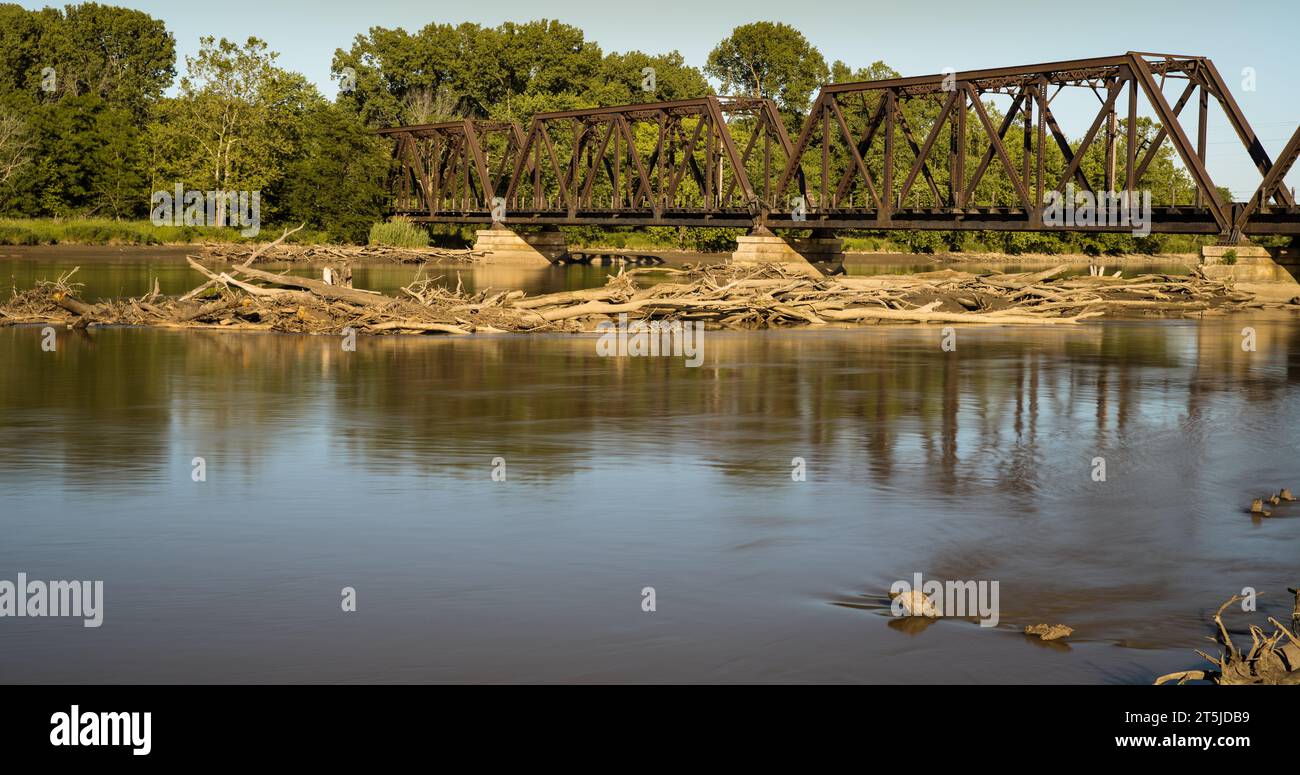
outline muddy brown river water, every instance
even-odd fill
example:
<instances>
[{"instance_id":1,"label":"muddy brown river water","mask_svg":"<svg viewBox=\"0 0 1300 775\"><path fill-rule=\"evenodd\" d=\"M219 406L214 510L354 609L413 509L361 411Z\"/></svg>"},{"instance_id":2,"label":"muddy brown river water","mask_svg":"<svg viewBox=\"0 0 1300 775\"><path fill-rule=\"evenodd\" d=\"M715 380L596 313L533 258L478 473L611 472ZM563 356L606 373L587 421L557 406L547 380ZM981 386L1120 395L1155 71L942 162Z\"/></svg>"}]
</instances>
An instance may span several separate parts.
<instances>
[{"instance_id":1,"label":"muddy brown river water","mask_svg":"<svg viewBox=\"0 0 1300 775\"><path fill-rule=\"evenodd\" d=\"M706 332L701 368L674 358L598 358L593 335L360 338L353 353L330 337L117 328L58 333L56 351L43 351L40 327L0 328L0 577L104 580L104 626L88 630L76 619L0 617L0 682L730 681L1136 683L1194 665L1216 605L1248 585L1261 591L1259 615L1290 616L1289 587L1300 581L1300 503L1260 520L1243 513L1251 497L1300 483L1300 320L1261 315L1200 320L1095 322L1072 327L958 328L955 352L942 351L938 327L884 326L829 331ZM916 628L888 617L885 592L917 572L929 579L999 581L998 627L947 618ZM175 258L90 266L86 257L53 251L25 262L9 250L0 268L21 286L72 261L103 294L141 293L156 275L171 293L197 284ZM601 280L608 267L572 267L538 281L552 290ZM1019 630L1040 621L1074 626L1068 647L1029 640ZM410 267L384 267L371 287L402 282ZM357 612L341 611L342 588L356 589ZM1241 349L1243 326L1256 329L1257 351ZM655 588L656 611L642 610L644 588ZM193 458L205 459L206 481L193 481ZM793 459L802 457L807 481L792 480ZM1095 458L1106 460L1106 482L1094 481Z\"/></svg>"}]
</instances>

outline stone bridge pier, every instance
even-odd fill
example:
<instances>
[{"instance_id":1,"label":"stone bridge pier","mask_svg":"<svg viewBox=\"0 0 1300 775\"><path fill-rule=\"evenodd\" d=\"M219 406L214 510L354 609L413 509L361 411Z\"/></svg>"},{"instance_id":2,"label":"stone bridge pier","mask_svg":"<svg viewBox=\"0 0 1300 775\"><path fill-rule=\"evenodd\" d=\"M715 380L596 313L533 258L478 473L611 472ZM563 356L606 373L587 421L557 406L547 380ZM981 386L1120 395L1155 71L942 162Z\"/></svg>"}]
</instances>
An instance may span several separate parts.
<instances>
[{"instance_id":1,"label":"stone bridge pier","mask_svg":"<svg viewBox=\"0 0 1300 775\"><path fill-rule=\"evenodd\" d=\"M498 223L487 229L477 230L473 250L483 253L483 263L490 264L547 267L568 254L566 236L556 227L545 227L538 233L521 233Z\"/></svg>"},{"instance_id":2,"label":"stone bridge pier","mask_svg":"<svg viewBox=\"0 0 1300 775\"><path fill-rule=\"evenodd\" d=\"M749 234L737 237L738 248L732 255L731 264L739 266L779 265L787 270L815 276L821 276L841 273L843 269L843 240L828 231L822 236L801 238L778 236L766 228L759 227L752 230Z\"/></svg>"},{"instance_id":3,"label":"stone bridge pier","mask_svg":"<svg viewBox=\"0 0 1300 775\"><path fill-rule=\"evenodd\" d=\"M1287 301L1300 295L1300 247L1293 241L1292 246L1284 248L1267 248L1247 243L1236 245L1212 245L1202 247L1199 268L1208 278L1228 281L1263 298L1272 300Z\"/></svg>"}]
</instances>

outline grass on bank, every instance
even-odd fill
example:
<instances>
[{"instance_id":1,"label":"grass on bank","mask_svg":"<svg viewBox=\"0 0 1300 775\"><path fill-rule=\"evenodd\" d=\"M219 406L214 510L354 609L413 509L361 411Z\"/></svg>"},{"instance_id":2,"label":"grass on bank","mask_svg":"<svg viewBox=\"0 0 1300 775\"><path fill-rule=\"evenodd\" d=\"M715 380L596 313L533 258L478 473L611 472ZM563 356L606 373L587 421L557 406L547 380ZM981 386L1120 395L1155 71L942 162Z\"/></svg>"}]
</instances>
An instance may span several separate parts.
<instances>
[{"instance_id":1,"label":"grass on bank","mask_svg":"<svg viewBox=\"0 0 1300 775\"><path fill-rule=\"evenodd\" d=\"M85 219L0 219L0 245L30 246L67 244L76 245L157 245L213 242L236 243L266 241L280 235L282 228L263 226L258 234L252 237L244 237L238 229L195 226L157 226L146 220ZM292 235L288 241L305 244L318 244L326 241L323 233L302 230Z\"/></svg>"}]
</instances>

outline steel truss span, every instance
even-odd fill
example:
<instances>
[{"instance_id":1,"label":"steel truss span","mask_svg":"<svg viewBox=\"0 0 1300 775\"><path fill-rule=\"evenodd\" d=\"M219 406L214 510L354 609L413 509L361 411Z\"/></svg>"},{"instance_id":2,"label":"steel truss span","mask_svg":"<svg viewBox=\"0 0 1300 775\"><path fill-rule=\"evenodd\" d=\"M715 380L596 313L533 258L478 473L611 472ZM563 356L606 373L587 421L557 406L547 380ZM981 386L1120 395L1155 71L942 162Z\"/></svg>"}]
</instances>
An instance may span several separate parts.
<instances>
[{"instance_id":1,"label":"steel truss span","mask_svg":"<svg viewBox=\"0 0 1300 775\"><path fill-rule=\"evenodd\" d=\"M472 119L378 130L395 143L390 212L430 223L541 225L766 227L770 228L1047 231L1062 227L1045 214L1045 207L1066 194L1101 199L1109 192L1137 192L1160 149L1169 144L1195 189L1150 211L1150 232L1216 235L1230 243L1251 235L1300 235L1300 210L1284 179L1300 155L1300 127L1275 159L1269 156L1212 61L1202 57L1129 52L1119 56L823 86L796 136L769 99L712 97L536 114L526 128L513 122ZM1219 110L1261 177L1253 195L1243 203L1226 200L1205 165L1211 109ZM1095 96L1097 113L1069 139L1051 106L1067 88ZM1132 226L1109 221L1067 225L1074 231L1127 232ZM1152 130L1143 133L1139 113L1153 118ZM1089 152L1103 164L1084 165Z\"/></svg>"}]
</instances>

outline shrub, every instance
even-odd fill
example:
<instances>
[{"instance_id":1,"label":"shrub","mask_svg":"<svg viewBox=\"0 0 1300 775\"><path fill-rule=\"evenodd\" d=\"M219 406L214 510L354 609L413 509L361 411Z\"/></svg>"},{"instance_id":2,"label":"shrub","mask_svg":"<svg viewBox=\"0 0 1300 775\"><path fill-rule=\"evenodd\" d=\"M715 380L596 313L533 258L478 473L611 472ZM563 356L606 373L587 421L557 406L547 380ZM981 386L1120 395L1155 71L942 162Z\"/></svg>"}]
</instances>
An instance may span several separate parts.
<instances>
[{"instance_id":1,"label":"shrub","mask_svg":"<svg viewBox=\"0 0 1300 775\"><path fill-rule=\"evenodd\" d=\"M744 230L723 228L687 227L685 237L686 247L695 251L713 253L734 252L737 248L737 236L744 233Z\"/></svg>"},{"instance_id":2,"label":"shrub","mask_svg":"<svg viewBox=\"0 0 1300 775\"><path fill-rule=\"evenodd\" d=\"M944 247L944 241L938 232L917 230L902 233L900 242L904 245L908 252L918 254L932 254Z\"/></svg>"}]
</instances>

